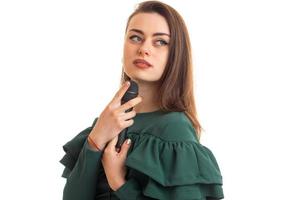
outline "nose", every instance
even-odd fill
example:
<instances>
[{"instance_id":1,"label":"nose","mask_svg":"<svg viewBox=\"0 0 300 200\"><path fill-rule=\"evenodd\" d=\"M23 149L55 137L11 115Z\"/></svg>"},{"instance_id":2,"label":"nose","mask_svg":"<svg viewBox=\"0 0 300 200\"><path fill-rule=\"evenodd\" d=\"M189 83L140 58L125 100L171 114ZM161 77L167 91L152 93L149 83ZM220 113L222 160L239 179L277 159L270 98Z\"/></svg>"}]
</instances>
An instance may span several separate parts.
<instances>
[{"instance_id":1,"label":"nose","mask_svg":"<svg viewBox=\"0 0 300 200\"><path fill-rule=\"evenodd\" d=\"M138 54L144 56L149 56L151 54L149 45L146 44L146 42L144 42L143 45L141 45L138 51Z\"/></svg>"},{"instance_id":2,"label":"nose","mask_svg":"<svg viewBox=\"0 0 300 200\"><path fill-rule=\"evenodd\" d=\"M145 56L149 56L150 55L149 50L140 48L138 54L143 56L147 55Z\"/></svg>"}]
</instances>

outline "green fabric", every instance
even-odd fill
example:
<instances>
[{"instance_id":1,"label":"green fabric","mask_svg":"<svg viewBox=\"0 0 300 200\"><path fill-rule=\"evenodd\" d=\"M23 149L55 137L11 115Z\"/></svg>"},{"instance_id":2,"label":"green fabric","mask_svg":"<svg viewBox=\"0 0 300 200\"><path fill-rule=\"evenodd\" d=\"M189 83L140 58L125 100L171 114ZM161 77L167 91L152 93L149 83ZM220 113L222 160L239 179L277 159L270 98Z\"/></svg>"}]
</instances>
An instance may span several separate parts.
<instances>
[{"instance_id":1,"label":"green fabric","mask_svg":"<svg viewBox=\"0 0 300 200\"><path fill-rule=\"evenodd\" d=\"M71 200L119 199L124 200L161 199L184 200L195 199L199 200L212 199L223 199L222 178L218 164L212 152L206 147L200 144L197 138L193 127L190 121L183 112L169 112L155 111L146 113L138 113L134 118L134 124L128 128L128 137L132 139L132 143L127 155L126 164L128 171L126 177L127 182L114 192L100 187L102 182L107 182L105 175L100 178L99 174L104 173L101 163L101 152L96 152L90 149L86 141L87 136L96 122L97 118L94 121L92 126L84 130L64 146L66 154L60 162L66 166L62 176L67 178L67 182L64 190L64 200Z\"/></svg>"},{"instance_id":2,"label":"green fabric","mask_svg":"<svg viewBox=\"0 0 300 200\"><path fill-rule=\"evenodd\" d=\"M64 188L64 192L63 199L68 200L73 199L71 200L80 199L84 200L91 199L95 199L96 191L96 187L98 179L97 179L100 167L100 160L102 153L100 152L95 152L90 150L86 148L87 140L86 141L78 159L72 171L68 175L67 182Z\"/></svg>"}]
</instances>

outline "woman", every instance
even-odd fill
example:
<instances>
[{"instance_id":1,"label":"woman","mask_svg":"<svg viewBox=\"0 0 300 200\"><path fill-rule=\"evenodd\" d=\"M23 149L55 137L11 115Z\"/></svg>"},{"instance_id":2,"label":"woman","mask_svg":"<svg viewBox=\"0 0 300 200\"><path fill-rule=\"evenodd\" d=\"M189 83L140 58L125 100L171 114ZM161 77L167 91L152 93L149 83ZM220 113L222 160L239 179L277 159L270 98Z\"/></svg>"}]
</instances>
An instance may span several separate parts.
<instances>
[{"instance_id":1,"label":"woman","mask_svg":"<svg viewBox=\"0 0 300 200\"><path fill-rule=\"evenodd\" d=\"M196 116L196 110L193 93L192 67L190 43L187 29L182 18L172 7L157 1L147 1L140 4L129 18L127 23L125 35L121 87L112 100L98 117L94 121L91 126L81 132L64 146L65 155L60 162L66 166L63 175L67 180L64 190L64 200L71 200L119 199L123 200L146 199L170 199L174 200L201 199L223 199L222 178L218 165L211 151L199 143L201 128ZM121 105L121 98L129 87L127 83L130 79L134 81L139 85L139 96ZM115 147L120 132L127 127L128 139L122 145L119 153ZM130 107L135 107L132 111L125 113Z\"/></svg>"}]
</instances>

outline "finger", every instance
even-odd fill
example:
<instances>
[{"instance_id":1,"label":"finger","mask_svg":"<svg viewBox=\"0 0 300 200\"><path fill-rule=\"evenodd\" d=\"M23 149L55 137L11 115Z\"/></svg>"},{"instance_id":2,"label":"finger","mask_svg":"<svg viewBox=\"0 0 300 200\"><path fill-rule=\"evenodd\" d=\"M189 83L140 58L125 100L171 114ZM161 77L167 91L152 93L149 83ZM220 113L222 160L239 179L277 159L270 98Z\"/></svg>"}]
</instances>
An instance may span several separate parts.
<instances>
[{"instance_id":1,"label":"finger","mask_svg":"<svg viewBox=\"0 0 300 200\"><path fill-rule=\"evenodd\" d=\"M119 101L117 102L121 101L122 98L128 89L130 85L130 82L128 81L126 81L121 87L114 97L113 100L114 102Z\"/></svg>"},{"instance_id":2,"label":"finger","mask_svg":"<svg viewBox=\"0 0 300 200\"><path fill-rule=\"evenodd\" d=\"M125 113L121 116L121 120L125 120L124 121L132 118L136 116L136 112L137 111L133 110L132 111Z\"/></svg>"},{"instance_id":3,"label":"finger","mask_svg":"<svg viewBox=\"0 0 300 200\"><path fill-rule=\"evenodd\" d=\"M133 119L129 119L127 120L122 122L121 125L122 129L124 129L128 127L133 125L134 124L134 120Z\"/></svg>"},{"instance_id":4,"label":"finger","mask_svg":"<svg viewBox=\"0 0 300 200\"><path fill-rule=\"evenodd\" d=\"M118 138L118 136L117 136L113 138L108 144L107 148L111 150L114 150L114 148L117 142Z\"/></svg>"},{"instance_id":5,"label":"finger","mask_svg":"<svg viewBox=\"0 0 300 200\"><path fill-rule=\"evenodd\" d=\"M131 139L129 138L122 144L121 149L120 153L122 155L120 156L125 156L125 158L127 154L131 144Z\"/></svg>"},{"instance_id":6,"label":"finger","mask_svg":"<svg viewBox=\"0 0 300 200\"><path fill-rule=\"evenodd\" d=\"M131 120L124 121L124 125L126 128L133 125L134 124L134 120L133 119L129 119Z\"/></svg>"},{"instance_id":7,"label":"finger","mask_svg":"<svg viewBox=\"0 0 300 200\"><path fill-rule=\"evenodd\" d=\"M120 106L119 110L120 112L124 112L129 109L135 106L141 102L142 101L142 97L139 96L137 97L133 99L132 99L124 104Z\"/></svg>"}]
</instances>

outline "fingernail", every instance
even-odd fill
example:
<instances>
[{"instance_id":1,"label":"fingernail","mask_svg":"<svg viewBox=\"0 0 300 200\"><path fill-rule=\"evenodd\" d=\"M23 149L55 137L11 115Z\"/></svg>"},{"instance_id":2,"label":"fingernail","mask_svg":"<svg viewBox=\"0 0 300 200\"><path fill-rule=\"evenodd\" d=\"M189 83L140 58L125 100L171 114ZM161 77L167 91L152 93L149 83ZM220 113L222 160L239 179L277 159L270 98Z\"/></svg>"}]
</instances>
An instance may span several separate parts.
<instances>
[{"instance_id":1,"label":"fingernail","mask_svg":"<svg viewBox=\"0 0 300 200\"><path fill-rule=\"evenodd\" d=\"M131 139L127 139L126 145L127 144L128 146L131 142Z\"/></svg>"},{"instance_id":2,"label":"fingernail","mask_svg":"<svg viewBox=\"0 0 300 200\"><path fill-rule=\"evenodd\" d=\"M130 85L130 82L128 81L126 81L126 85Z\"/></svg>"}]
</instances>

